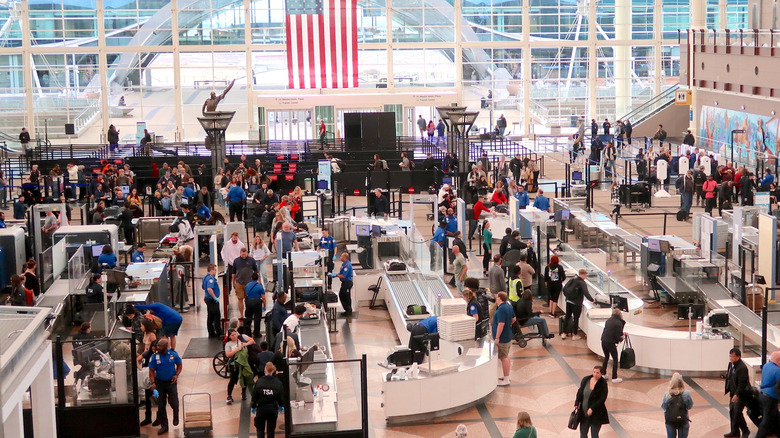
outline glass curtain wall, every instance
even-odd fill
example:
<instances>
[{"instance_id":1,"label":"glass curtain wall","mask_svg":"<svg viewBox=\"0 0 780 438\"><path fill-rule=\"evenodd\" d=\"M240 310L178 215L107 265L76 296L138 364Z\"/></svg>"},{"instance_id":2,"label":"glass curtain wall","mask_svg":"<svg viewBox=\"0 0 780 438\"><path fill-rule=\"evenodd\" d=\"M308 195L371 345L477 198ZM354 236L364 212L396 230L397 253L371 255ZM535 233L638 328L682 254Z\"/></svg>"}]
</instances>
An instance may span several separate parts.
<instances>
[{"instance_id":1,"label":"glass curtain wall","mask_svg":"<svg viewBox=\"0 0 780 438\"><path fill-rule=\"evenodd\" d=\"M167 140L200 140L205 136L196 119L209 92L219 93L235 78L236 84L219 108L237 111L227 135L229 139L256 138L261 127L267 128L270 119L258 117L259 97L354 93L388 95L383 104L413 108L412 102L392 96L455 91L460 103L481 111L476 126L489 129L499 114L505 114L513 132L542 132L552 126L570 127L577 117L614 119L676 82L680 64L676 30L689 27L689 2L681 0L397 0L356 0L359 86L357 90L289 90L285 37L285 1L273 0L7 0L0 3L0 91L4 98L0 107L0 138L15 138L23 125L31 129L35 138L46 137L64 143L64 124L74 123L77 143L100 143L109 124L117 125L123 138L134 136L136 122L145 122L151 131ZM707 25L711 28L744 28L747 20L747 0L707 0ZM342 108L336 107L328 125L337 131ZM316 134L313 127L297 135L308 138Z\"/></svg>"}]
</instances>

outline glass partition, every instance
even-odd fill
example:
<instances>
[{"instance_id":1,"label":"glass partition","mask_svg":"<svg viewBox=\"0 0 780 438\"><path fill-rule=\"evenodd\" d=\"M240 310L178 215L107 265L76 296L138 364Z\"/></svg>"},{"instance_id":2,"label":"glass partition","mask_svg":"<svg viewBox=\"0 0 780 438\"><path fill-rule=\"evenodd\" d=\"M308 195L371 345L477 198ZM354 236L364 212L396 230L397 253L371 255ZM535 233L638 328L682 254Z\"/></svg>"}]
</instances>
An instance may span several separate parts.
<instances>
[{"instance_id":1,"label":"glass partition","mask_svg":"<svg viewBox=\"0 0 780 438\"><path fill-rule=\"evenodd\" d=\"M289 381L289 395L285 415L285 423L288 424L290 436L300 436L311 434L339 436L339 434L353 434L362 430L368 415L366 399L367 395L366 381L365 354L361 360L335 360L313 361L305 352L300 360L290 359L287 377Z\"/></svg>"},{"instance_id":2,"label":"glass partition","mask_svg":"<svg viewBox=\"0 0 780 438\"><path fill-rule=\"evenodd\" d=\"M82 245L78 247L78 248L70 258L68 262L68 273L69 287L70 291L74 291L83 289L89 273L89 271L85 262L84 251L84 246Z\"/></svg>"}]
</instances>

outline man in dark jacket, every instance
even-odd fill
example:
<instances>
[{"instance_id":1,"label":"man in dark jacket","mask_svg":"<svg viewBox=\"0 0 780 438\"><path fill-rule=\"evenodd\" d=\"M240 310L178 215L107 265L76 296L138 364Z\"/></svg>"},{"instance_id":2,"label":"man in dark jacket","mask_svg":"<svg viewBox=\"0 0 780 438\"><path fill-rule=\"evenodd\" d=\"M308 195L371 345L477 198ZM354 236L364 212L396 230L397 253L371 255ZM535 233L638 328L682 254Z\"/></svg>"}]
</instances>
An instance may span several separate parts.
<instances>
[{"instance_id":1,"label":"man in dark jacket","mask_svg":"<svg viewBox=\"0 0 780 438\"><path fill-rule=\"evenodd\" d=\"M596 137L598 132L598 124L595 119L592 119L591 126L591 137Z\"/></svg>"},{"instance_id":2,"label":"man in dark jacket","mask_svg":"<svg viewBox=\"0 0 780 438\"><path fill-rule=\"evenodd\" d=\"M693 147L695 143L695 139L693 135L691 130L689 129L684 137L683 142L683 144L690 146L688 147Z\"/></svg>"},{"instance_id":3,"label":"man in dark jacket","mask_svg":"<svg viewBox=\"0 0 780 438\"><path fill-rule=\"evenodd\" d=\"M700 206L704 200L704 193L702 189L703 185L707 178L703 166L700 166L694 171L693 176L695 190L697 197L697 206Z\"/></svg>"},{"instance_id":4,"label":"man in dark jacket","mask_svg":"<svg viewBox=\"0 0 780 438\"><path fill-rule=\"evenodd\" d=\"M428 153L425 160L423 162L423 169L426 170L431 170L435 168L436 164L432 154Z\"/></svg>"},{"instance_id":5,"label":"man in dark jacket","mask_svg":"<svg viewBox=\"0 0 780 438\"><path fill-rule=\"evenodd\" d=\"M567 333L572 335L572 340L579 340L578 332L579 328L579 320L582 310L583 299L586 297L590 301L596 303L589 293L588 287L585 278L587 278L588 273L586 269L580 269L578 275L569 281L564 288L563 291L566 301L566 314L564 324L564 331L561 335L561 339L566 339Z\"/></svg>"},{"instance_id":6,"label":"man in dark jacket","mask_svg":"<svg viewBox=\"0 0 780 438\"><path fill-rule=\"evenodd\" d=\"M624 121L624 130L626 137L627 143L630 145L632 141L631 139L633 128L630 121L626 118Z\"/></svg>"},{"instance_id":7,"label":"man in dark jacket","mask_svg":"<svg viewBox=\"0 0 780 438\"><path fill-rule=\"evenodd\" d=\"M618 354L617 345L624 340L625 334L623 330L625 325L620 309L614 308L612 312L612 316L606 321L604 330L601 337L601 344L604 355L604 359L602 367L606 373L610 355L613 360L612 379L612 383L619 383L623 381L618 376Z\"/></svg>"},{"instance_id":8,"label":"man in dark jacket","mask_svg":"<svg viewBox=\"0 0 780 438\"><path fill-rule=\"evenodd\" d=\"M386 196L382 193L380 189L375 189L375 199L374 204L375 210L374 212L376 217L387 217L389 213L389 204Z\"/></svg>"},{"instance_id":9,"label":"man in dark jacket","mask_svg":"<svg viewBox=\"0 0 780 438\"><path fill-rule=\"evenodd\" d=\"M695 185L692 171L688 170L681 177L681 184L680 188L681 198L681 210L686 212L686 218L690 211L692 204L693 197L695 190Z\"/></svg>"},{"instance_id":10,"label":"man in dark jacket","mask_svg":"<svg viewBox=\"0 0 780 438\"><path fill-rule=\"evenodd\" d=\"M750 385L747 365L742 361L740 349L735 347L730 350L729 355L729 365L727 370L724 394L728 394L730 398L729 407L729 412L731 431L723 436L725 437L745 437L749 435L749 430L745 419L743 413L749 395Z\"/></svg>"},{"instance_id":11,"label":"man in dark jacket","mask_svg":"<svg viewBox=\"0 0 780 438\"><path fill-rule=\"evenodd\" d=\"M499 253L501 257L503 257L507 251L508 245L510 240L512 236L512 229L510 228L506 228L505 232L505 236L502 238L499 249Z\"/></svg>"},{"instance_id":12,"label":"man in dark jacket","mask_svg":"<svg viewBox=\"0 0 780 438\"><path fill-rule=\"evenodd\" d=\"M519 184L523 166L523 161L520 154L518 154L510 160L509 166L512 173L513 173L516 184Z\"/></svg>"}]
</instances>

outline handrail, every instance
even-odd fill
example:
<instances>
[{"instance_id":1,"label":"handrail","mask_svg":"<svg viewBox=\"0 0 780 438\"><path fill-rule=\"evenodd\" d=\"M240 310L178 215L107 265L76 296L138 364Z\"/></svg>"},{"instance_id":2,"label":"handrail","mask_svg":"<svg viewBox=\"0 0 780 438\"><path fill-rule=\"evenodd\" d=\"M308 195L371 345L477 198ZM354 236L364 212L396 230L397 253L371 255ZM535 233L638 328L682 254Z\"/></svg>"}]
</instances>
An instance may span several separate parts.
<instances>
[{"instance_id":1,"label":"handrail","mask_svg":"<svg viewBox=\"0 0 780 438\"><path fill-rule=\"evenodd\" d=\"M673 99L674 93L681 87L679 83L668 88L652 98L622 117L620 120L626 120L624 119L634 120L633 124L637 124L647 117L647 115L651 114L660 108L662 108L669 104ZM657 105L660 101L664 101L661 105Z\"/></svg>"}]
</instances>

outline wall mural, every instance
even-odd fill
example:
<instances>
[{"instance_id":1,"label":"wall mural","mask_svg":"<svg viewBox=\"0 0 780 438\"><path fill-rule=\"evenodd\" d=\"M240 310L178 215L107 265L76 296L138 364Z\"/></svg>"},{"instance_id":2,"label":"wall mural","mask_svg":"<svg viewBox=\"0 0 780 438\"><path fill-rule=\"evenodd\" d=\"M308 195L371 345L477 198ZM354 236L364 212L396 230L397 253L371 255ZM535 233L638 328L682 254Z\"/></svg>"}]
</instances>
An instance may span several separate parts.
<instances>
[{"instance_id":1,"label":"wall mural","mask_svg":"<svg viewBox=\"0 0 780 438\"><path fill-rule=\"evenodd\" d=\"M741 130L745 133L734 133L734 159L741 163L756 164L756 155L761 159L771 159L777 157L777 153L780 146L780 119L772 116L763 116L711 106L702 106L700 121L699 144L708 149L716 151L724 159L730 160L732 156L731 146L732 142L731 134L733 130Z\"/></svg>"}]
</instances>

